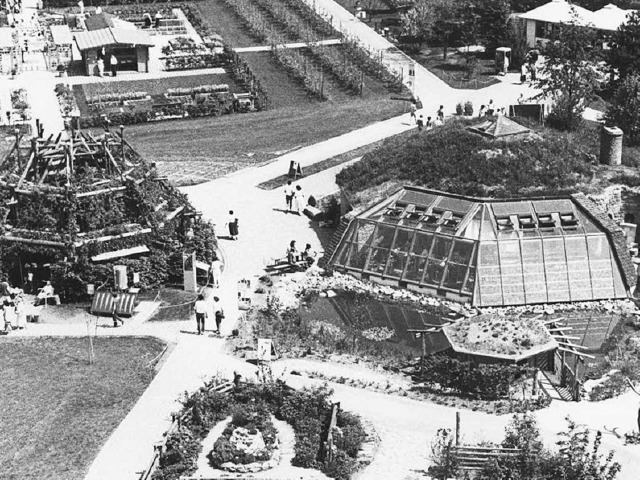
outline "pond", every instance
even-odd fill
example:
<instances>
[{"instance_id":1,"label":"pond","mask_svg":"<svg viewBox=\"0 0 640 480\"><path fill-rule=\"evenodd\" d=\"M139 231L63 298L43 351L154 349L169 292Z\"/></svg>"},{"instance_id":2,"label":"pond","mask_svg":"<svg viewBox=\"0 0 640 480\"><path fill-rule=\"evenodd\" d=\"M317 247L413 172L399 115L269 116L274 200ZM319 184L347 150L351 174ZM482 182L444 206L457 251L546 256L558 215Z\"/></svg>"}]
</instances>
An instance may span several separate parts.
<instances>
[{"instance_id":1,"label":"pond","mask_svg":"<svg viewBox=\"0 0 640 480\"><path fill-rule=\"evenodd\" d=\"M442 318L448 314L447 310L431 312L417 306L382 300L365 294L355 294L351 292L338 292L333 298L319 297L299 313L304 320L330 323L343 330L349 331L364 332L371 329L381 329L391 332L392 336L386 341L404 347L420 355L422 351L422 340L416 336L413 331L443 324ZM437 353L451 348L442 331L425 335L426 355Z\"/></svg>"}]
</instances>

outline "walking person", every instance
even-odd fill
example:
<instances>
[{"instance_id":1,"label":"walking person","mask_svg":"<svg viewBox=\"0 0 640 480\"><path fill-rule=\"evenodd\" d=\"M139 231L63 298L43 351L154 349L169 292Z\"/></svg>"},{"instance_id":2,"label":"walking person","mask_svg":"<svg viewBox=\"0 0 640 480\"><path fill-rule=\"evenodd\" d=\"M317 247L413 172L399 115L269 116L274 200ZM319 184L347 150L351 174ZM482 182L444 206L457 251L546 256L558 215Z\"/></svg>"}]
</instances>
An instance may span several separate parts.
<instances>
[{"instance_id":1,"label":"walking person","mask_svg":"<svg viewBox=\"0 0 640 480\"><path fill-rule=\"evenodd\" d=\"M296 213L300 216L302 211L303 212L307 204L305 195L300 185L297 185L295 189L294 204Z\"/></svg>"},{"instance_id":2,"label":"walking person","mask_svg":"<svg viewBox=\"0 0 640 480\"><path fill-rule=\"evenodd\" d=\"M417 123L418 131L422 131L424 126L423 114L422 116L421 114L417 120Z\"/></svg>"},{"instance_id":3,"label":"walking person","mask_svg":"<svg viewBox=\"0 0 640 480\"><path fill-rule=\"evenodd\" d=\"M213 306L213 314L215 319L216 325L216 330L217 334L220 334L220 328L222 321L225 317L219 297L214 296L213 301L214 299Z\"/></svg>"},{"instance_id":4,"label":"walking person","mask_svg":"<svg viewBox=\"0 0 640 480\"><path fill-rule=\"evenodd\" d=\"M412 121L417 123L416 113L417 109L416 102L417 101L413 100L410 105L410 115L409 124L413 123L412 122Z\"/></svg>"},{"instance_id":5,"label":"walking person","mask_svg":"<svg viewBox=\"0 0 640 480\"><path fill-rule=\"evenodd\" d=\"M437 118L440 122L444 123L444 109L443 105L441 105L438 110L437 113Z\"/></svg>"},{"instance_id":6,"label":"walking person","mask_svg":"<svg viewBox=\"0 0 640 480\"><path fill-rule=\"evenodd\" d=\"M113 328L124 325L124 320L120 317L119 316L117 312L119 304L119 297L118 293L114 291L113 293L112 291L112 309L111 314L112 312ZM118 322L120 322L120 325L118 325Z\"/></svg>"},{"instance_id":7,"label":"walking person","mask_svg":"<svg viewBox=\"0 0 640 480\"><path fill-rule=\"evenodd\" d=\"M286 204L287 212L291 211L293 208L294 188L291 180L288 180L286 185L284 187L285 198Z\"/></svg>"},{"instance_id":8,"label":"walking person","mask_svg":"<svg viewBox=\"0 0 640 480\"><path fill-rule=\"evenodd\" d=\"M22 295L18 295L15 301L15 306L16 324L18 329L26 329L26 321L25 306L24 299Z\"/></svg>"},{"instance_id":9,"label":"walking person","mask_svg":"<svg viewBox=\"0 0 640 480\"><path fill-rule=\"evenodd\" d=\"M521 67L520 84L522 84L526 83L527 77L527 67L526 63L523 63Z\"/></svg>"},{"instance_id":10,"label":"walking person","mask_svg":"<svg viewBox=\"0 0 640 480\"><path fill-rule=\"evenodd\" d=\"M426 130L431 130L433 127L434 126L432 121L432 117L427 117L427 120L425 126Z\"/></svg>"},{"instance_id":11,"label":"walking person","mask_svg":"<svg viewBox=\"0 0 640 480\"><path fill-rule=\"evenodd\" d=\"M117 74L118 61L114 54L111 54L110 59L110 65L112 76L116 78Z\"/></svg>"},{"instance_id":12,"label":"walking person","mask_svg":"<svg viewBox=\"0 0 640 480\"><path fill-rule=\"evenodd\" d=\"M212 285L216 288L218 288L222 272L223 263L214 253L214 257L210 266L210 268L212 279Z\"/></svg>"},{"instance_id":13,"label":"walking person","mask_svg":"<svg viewBox=\"0 0 640 480\"><path fill-rule=\"evenodd\" d=\"M232 240L237 240L239 231L238 224L238 218L234 214L234 210L229 210L229 215L226 226L227 225L231 241Z\"/></svg>"},{"instance_id":14,"label":"walking person","mask_svg":"<svg viewBox=\"0 0 640 480\"><path fill-rule=\"evenodd\" d=\"M207 316L207 307L206 303L204 299L204 295L201 294L197 296L197 300L194 305L194 309L196 317L197 327L197 335L203 334L205 330L205 320Z\"/></svg>"}]
</instances>

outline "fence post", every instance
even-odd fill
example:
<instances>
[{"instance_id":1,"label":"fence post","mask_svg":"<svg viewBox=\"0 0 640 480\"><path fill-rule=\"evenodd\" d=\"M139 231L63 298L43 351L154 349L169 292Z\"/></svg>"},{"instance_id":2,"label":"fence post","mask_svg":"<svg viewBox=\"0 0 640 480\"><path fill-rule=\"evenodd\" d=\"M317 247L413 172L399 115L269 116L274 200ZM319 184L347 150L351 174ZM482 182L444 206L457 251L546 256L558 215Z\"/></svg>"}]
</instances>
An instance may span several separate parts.
<instances>
[{"instance_id":1,"label":"fence post","mask_svg":"<svg viewBox=\"0 0 640 480\"><path fill-rule=\"evenodd\" d=\"M460 442L460 425L461 421L460 412L456 410L456 419L455 438L455 442L456 446L459 446Z\"/></svg>"}]
</instances>

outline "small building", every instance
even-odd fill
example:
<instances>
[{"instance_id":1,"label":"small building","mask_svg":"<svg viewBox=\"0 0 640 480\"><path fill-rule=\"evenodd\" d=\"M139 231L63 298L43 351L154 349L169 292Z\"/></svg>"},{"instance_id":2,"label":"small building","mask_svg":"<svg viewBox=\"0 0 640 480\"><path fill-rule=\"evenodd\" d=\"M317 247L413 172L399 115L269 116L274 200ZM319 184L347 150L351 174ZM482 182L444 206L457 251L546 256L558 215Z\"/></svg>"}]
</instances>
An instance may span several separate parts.
<instances>
[{"instance_id":1,"label":"small building","mask_svg":"<svg viewBox=\"0 0 640 480\"><path fill-rule=\"evenodd\" d=\"M549 40L556 25L572 23L575 19L579 25L591 27L599 31L604 38L613 31L617 30L619 26L626 22L628 15L635 10L624 10L612 4L607 5L598 11L594 12L563 0L553 0L548 3L540 6L528 12L520 14L519 18L525 23L526 41L529 48L534 48L539 44L543 45Z\"/></svg>"},{"instance_id":2,"label":"small building","mask_svg":"<svg viewBox=\"0 0 640 480\"><path fill-rule=\"evenodd\" d=\"M5 74L9 74L15 68L17 68L17 52L15 38L14 40L15 29L8 27L2 27L0 30L0 73Z\"/></svg>"},{"instance_id":3,"label":"small building","mask_svg":"<svg viewBox=\"0 0 640 480\"><path fill-rule=\"evenodd\" d=\"M480 307L542 304L627 298L636 281L636 274L629 252L625 235L613 221L583 194L548 197L497 199L464 196L416 187L406 186L387 198L355 216L345 230L339 229L333 243L337 247L325 253L331 267L380 284L407 289Z\"/></svg>"},{"instance_id":4,"label":"small building","mask_svg":"<svg viewBox=\"0 0 640 480\"><path fill-rule=\"evenodd\" d=\"M111 27L99 29L82 32L75 35L75 40L78 48L81 53L87 76L97 74L98 70L98 59L103 57L105 70L108 71L110 67L109 60L113 54L118 62L118 70L125 70L141 72L148 72L149 58L149 48L154 44L147 32Z\"/></svg>"},{"instance_id":5,"label":"small building","mask_svg":"<svg viewBox=\"0 0 640 480\"><path fill-rule=\"evenodd\" d=\"M60 67L66 68L72 60L72 54L73 36L68 25L51 25L49 28L50 36L50 40L47 51L48 65L50 70L56 71Z\"/></svg>"}]
</instances>

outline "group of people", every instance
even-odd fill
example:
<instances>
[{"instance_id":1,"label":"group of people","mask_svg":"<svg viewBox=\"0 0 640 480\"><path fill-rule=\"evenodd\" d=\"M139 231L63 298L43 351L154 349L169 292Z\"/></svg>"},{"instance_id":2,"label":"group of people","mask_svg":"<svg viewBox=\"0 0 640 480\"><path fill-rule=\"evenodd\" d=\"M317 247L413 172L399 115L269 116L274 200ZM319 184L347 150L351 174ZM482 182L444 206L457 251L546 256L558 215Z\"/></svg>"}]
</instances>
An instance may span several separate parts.
<instances>
[{"instance_id":1,"label":"group of people","mask_svg":"<svg viewBox=\"0 0 640 480\"><path fill-rule=\"evenodd\" d=\"M105 63L106 53L104 47L98 51L98 58L97 62L98 74L101 78L104 76L105 67ZM115 77L117 76L118 64L118 60L113 53L109 57L109 64L112 76Z\"/></svg>"},{"instance_id":2,"label":"group of people","mask_svg":"<svg viewBox=\"0 0 640 480\"><path fill-rule=\"evenodd\" d=\"M494 103L492 98L487 105L481 105L479 113L479 117L490 116L506 116L506 110L504 107L498 108Z\"/></svg>"},{"instance_id":3,"label":"group of people","mask_svg":"<svg viewBox=\"0 0 640 480\"><path fill-rule=\"evenodd\" d=\"M444 123L444 107L442 104L437 111L435 120L432 120L431 116L427 117L426 121L421 113L416 120L414 111L411 112L412 118L414 118L416 122L419 131L422 131L424 129L429 130L435 127L442 126Z\"/></svg>"},{"instance_id":4,"label":"group of people","mask_svg":"<svg viewBox=\"0 0 640 480\"><path fill-rule=\"evenodd\" d=\"M307 204L307 200L305 194L302 189L301 185L295 185L295 187L290 179L284 187L286 207L286 213L290 212L295 213L299 216L303 212Z\"/></svg>"},{"instance_id":5,"label":"group of people","mask_svg":"<svg viewBox=\"0 0 640 480\"><path fill-rule=\"evenodd\" d=\"M153 21L151 15L147 12L143 14L144 22L144 28L151 28L154 24L154 28L158 29L160 27L160 23L163 17L162 13L159 11L157 11L154 16L154 20Z\"/></svg>"},{"instance_id":6,"label":"group of people","mask_svg":"<svg viewBox=\"0 0 640 480\"><path fill-rule=\"evenodd\" d=\"M301 252L297 249L295 240L292 240L287 250L286 254L288 263L295 266L302 262L306 263L307 268L312 266L315 262L317 254L312 248L311 244L307 243L304 250Z\"/></svg>"},{"instance_id":7,"label":"group of people","mask_svg":"<svg viewBox=\"0 0 640 480\"><path fill-rule=\"evenodd\" d=\"M3 296L0 305L0 310L1 308L4 322L4 333L7 334L13 330L26 328L26 308L24 298L22 294L18 294L14 296Z\"/></svg>"},{"instance_id":8,"label":"group of people","mask_svg":"<svg viewBox=\"0 0 640 480\"><path fill-rule=\"evenodd\" d=\"M205 330L205 324L206 320L211 315L215 319L216 327L216 333L220 334L220 328L222 321L225 317L219 297L215 296L213 298L213 302L211 307L208 306L206 302L203 294L199 294L194 305L194 310L196 318L197 328L197 334L200 335L204 334Z\"/></svg>"}]
</instances>

